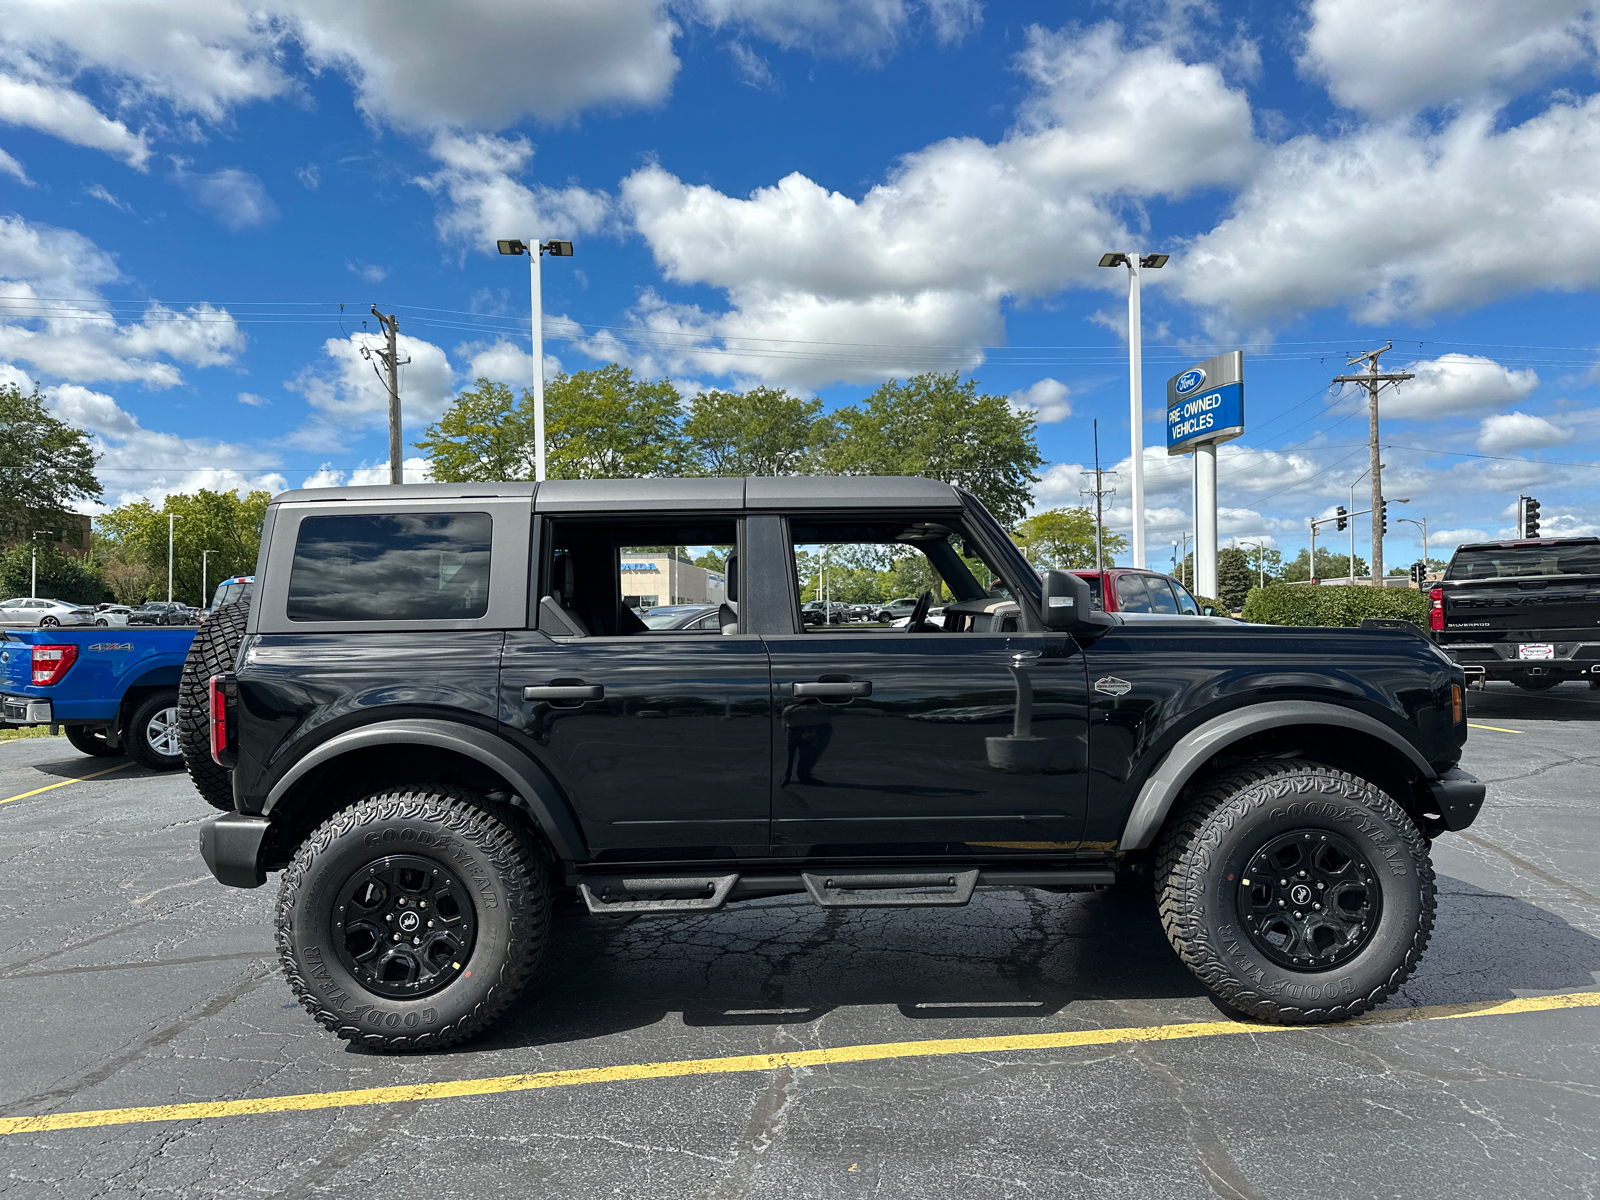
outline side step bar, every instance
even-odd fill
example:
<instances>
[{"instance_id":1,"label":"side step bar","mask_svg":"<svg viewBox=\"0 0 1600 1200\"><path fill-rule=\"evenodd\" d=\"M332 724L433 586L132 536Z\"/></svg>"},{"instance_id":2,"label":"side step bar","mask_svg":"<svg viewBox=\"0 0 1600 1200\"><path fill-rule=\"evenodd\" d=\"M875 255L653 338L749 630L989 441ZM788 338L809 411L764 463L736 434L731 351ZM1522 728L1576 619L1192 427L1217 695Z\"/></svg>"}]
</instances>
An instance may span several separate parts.
<instances>
[{"instance_id":1,"label":"side step bar","mask_svg":"<svg viewBox=\"0 0 1600 1200\"><path fill-rule=\"evenodd\" d=\"M858 870L664 875L656 876L584 875L576 883L590 913L639 916L705 913L720 909L726 902L790 894L806 894L820 906L833 908L962 906L969 902L976 887L1029 887L1090 890L1115 883L1116 872L1110 865L1061 868L976 868L890 872Z\"/></svg>"}]
</instances>

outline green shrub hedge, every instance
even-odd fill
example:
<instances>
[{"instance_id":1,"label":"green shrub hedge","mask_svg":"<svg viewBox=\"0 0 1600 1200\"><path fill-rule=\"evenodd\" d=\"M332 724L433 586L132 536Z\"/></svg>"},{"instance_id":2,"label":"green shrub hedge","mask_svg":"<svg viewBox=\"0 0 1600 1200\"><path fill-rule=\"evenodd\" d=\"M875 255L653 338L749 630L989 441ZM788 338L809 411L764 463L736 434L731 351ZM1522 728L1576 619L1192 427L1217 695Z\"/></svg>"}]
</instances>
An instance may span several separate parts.
<instances>
[{"instance_id":1,"label":"green shrub hedge","mask_svg":"<svg viewBox=\"0 0 1600 1200\"><path fill-rule=\"evenodd\" d=\"M1274 585L1250 590L1244 606L1243 618L1250 622L1295 626L1358 626L1363 618L1374 617L1407 619L1426 629L1428 606L1427 593L1413 589L1395 589L1345 585Z\"/></svg>"}]
</instances>

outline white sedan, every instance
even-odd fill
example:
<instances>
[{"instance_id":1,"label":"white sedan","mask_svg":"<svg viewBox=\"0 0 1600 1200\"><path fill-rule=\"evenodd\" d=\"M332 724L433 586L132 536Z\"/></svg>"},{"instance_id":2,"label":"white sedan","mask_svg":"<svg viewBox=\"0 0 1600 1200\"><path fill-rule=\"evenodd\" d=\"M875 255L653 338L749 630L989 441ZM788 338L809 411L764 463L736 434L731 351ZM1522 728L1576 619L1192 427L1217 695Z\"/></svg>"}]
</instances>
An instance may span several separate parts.
<instances>
[{"instance_id":1,"label":"white sedan","mask_svg":"<svg viewBox=\"0 0 1600 1200\"><path fill-rule=\"evenodd\" d=\"M95 615L93 609L56 600L40 598L16 598L0 603L0 623L45 627L72 626L91 626L95 624Z\"/></svg>"}]
</instances>

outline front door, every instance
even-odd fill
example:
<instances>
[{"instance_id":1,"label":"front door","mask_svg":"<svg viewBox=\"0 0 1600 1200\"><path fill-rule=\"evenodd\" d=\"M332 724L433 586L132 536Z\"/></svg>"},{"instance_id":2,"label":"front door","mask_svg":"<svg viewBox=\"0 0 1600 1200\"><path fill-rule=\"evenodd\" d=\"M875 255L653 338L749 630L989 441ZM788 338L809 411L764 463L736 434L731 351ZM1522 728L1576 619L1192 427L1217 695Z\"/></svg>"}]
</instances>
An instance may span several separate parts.
<instances>
[{"instance_id":1,"label":"front door","mask_svg":"<svg viewBox=\"0 0 1600 1200\"><path fill-rule=\"evenodd\" d=\"M1037 854L1078 849L1087 811L1087 684L1083 653L1067 635L1018 631L1018 611L955 515L910 514L873 520L793 517L788 521L800 601L826 589L850 603L925 588L929 607L945 604L941 620L895 629L882 624L798 626L791 635L769 635L775 708L773 833L774 854L890 856Z\"/></svg>"}]
</instances>

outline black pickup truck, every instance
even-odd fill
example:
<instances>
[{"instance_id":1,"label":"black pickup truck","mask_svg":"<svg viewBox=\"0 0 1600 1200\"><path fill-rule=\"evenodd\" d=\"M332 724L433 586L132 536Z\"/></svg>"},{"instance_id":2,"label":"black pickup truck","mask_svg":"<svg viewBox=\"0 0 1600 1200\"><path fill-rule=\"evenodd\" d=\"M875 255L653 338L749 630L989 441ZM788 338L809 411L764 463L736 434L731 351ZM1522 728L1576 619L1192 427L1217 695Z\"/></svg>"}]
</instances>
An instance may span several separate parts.
<instances>
[{"instance_id":1,"label":"black pickup truck","mask_svg":"<svg viewBox=\"0 0 1600 1200\"><path fill-rule=\"evenodd\" d=\"M1436 905L1429 839L1475 819L1484 787L1457 766L1466 735L1462 671L1416 631L1276 628L1194 616L1105 614L1077 575L1035 571L977 499L943 482L894 478L748 478L363 487L283 493L267 510L253 603L219 609L197 639L192 663L224 663L209 679L209 754L184 743L207 797L233 809L201 827L201 855L221 883L255 888L280 871L276 935L288 981L304 1008L337 1035L379 1049L440 1048L478 1033L513 1001L539 963L557 896L612 917L701 915L745 899L791 893L828 908L966 905L976 888L1154 888L1171 945L1220 1003L1257 1018L1289 1023L1341 1020L1384 1000L1411 974L1429 939ZM935 592L924 592L905 627L803 624L796 559L828 550L908 566L941 584L943 625L926 621ZM727 599L710 629L652 630L624 601L619 565L638 549L667 545L727 561ZM979 579L1016 581L1010 598L995 598Z\"/></svg>"},{"instance_id":2,"label":"black pickup truck","mask_svg":"<svg viewBox=\"0 0 1600 1200\"><path fill-rule=\"evenodd\" d=\"M1567 680L1588 680L1592 687L1600 687L1600 538L1584 537L1465 544L1459 547L1430 595L1430 633L1438 645L1464 668L1468 682L1507 681L1527 690L1541 691Z\"/></svg>"}]
</instances>

